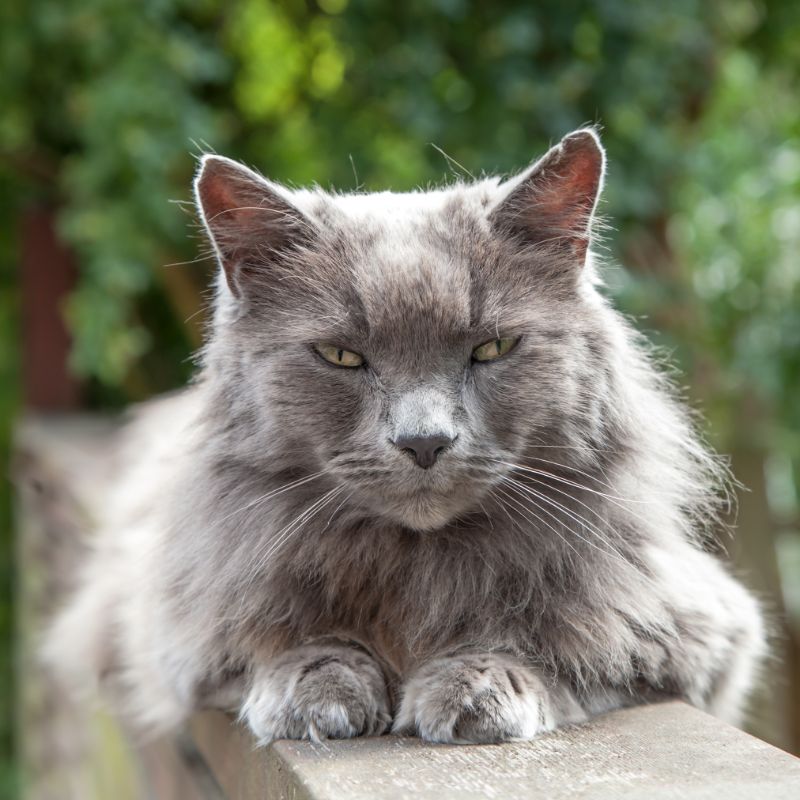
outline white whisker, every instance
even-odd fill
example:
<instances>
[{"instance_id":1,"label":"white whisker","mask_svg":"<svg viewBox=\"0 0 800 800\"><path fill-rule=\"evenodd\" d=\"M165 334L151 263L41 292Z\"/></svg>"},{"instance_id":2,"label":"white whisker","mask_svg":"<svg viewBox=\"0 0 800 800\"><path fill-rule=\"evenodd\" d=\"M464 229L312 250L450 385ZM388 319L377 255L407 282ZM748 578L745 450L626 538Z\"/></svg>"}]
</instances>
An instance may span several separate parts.
<instances>
[{"instance_id":1,"label":"white whisker","mask_svg":"<svg viewBox=\"0 0 800 800\"><path fill-rule=\"evenodd\" d=\"M250 570L249 575L241 591L242 599L237 616L241 613L249 588L278 549L282 546L310 520L341 492L346 488L342 485L338 485L325 493L307 508L302 511L272 539L267 540L268 545L267 549L258 559Z\"/></svg>"},{"instance_id":2,"label":"white whisker","mask_svg":"<svg viewBox=\"0 0 800 800\"><path fill-rule=\"evenodd\" d=\"M338 485L327 492L280 531L270 542L270 546L266 552L259 560L256 566L255 573L259 572L277 550L294 533L298 530L330 501L344 489L344 485Z\"/></svg>"},{"instance_id":3,"label":"white whisker","mask_svg":"<svg viewBox=\"0 0 800 800\"><path fill-rule=\"evenodd\" d=\"M324 528L323 529L323 533L329 527L333 519L338 512L352 497L355 492L355 489L347 494L344 498L337 506L331 514Z\"/></svg>"},{"instance_id":4,"label":"white whisker","mask_svg":"<svg viewBox=\"0 0 800 800\"><path fill-rule=\"evenodd\" d=\"M652 501L642 500L636 500L616 495L612 495L571 480L546 471L524 466L519 464L498 460L498 462L519 471L543 476L588 492L604 498L617 505L622 508L626 508L619 503L630 503L638 505L650 505Z\"/></svg>"},{"instance_id":5,"label":"white whisker","mask_svg":"<svg viewBox=\"0 0 800 800\"><path fill-rule=\"evenodd\" d=\"M561 504L534 490L510 478L505 478L512 489L522 496L526 494L530 497L543 501L552 506L566 515L575 522L595 533L598 537L610 550L606 550L583 536L572 528L572 532L587 544L602 552L619 560L628 566L633 566L613 545L607 538L600 529L584 518L573 513ZM544 513L563 524L563 521L537 503L537 507Z\"/></svg>"},{"instance_id":6,"label":"white whisker","mask_svg":"<svg viewBox=\"0 0 800 800\"><path fill-rule=\"evenodd\" d=\"M249 509L285 492L309 482L325 474L326 470L320 471L296 480L276 489L272 490L241 507L231 512L220 519L219 523L226 522L229 518Z\"/></svg>"},{"instance_id":7,"label":"white whisker","mask_svg":"<svg viewBox=\"0 0 800 800\"><path fill-rule=\"evenodd\" d=\"M532 515L539 522L547 527L566 545L580 558L583 560L582 554L557 530L549 523L529 508L507 494L503 492L503 495L507 500L515 505L530 520ZM506 484L508 479L504 477L501 481Z\"/></svg>"},{"instance_id":8,"label":"white whisker","mask_svg":"<svg viewBox=\"0 0 800 800\"><path fill-rule=\"evenodd\" d=\"M648 526L651 524L649 520L633 509L626 507L623 503L628 503L645 505L650 503L646 501L633 500L621 497L611 495L592 489L574 481L560 477L549 472L526 467L508 462L500 462L512 467L528 475L538 475L587 492L602 497L612 504L643 523ZM537 481L542 485L548 485L542 481ZM577 502L583 503L575 498ZM567 493L567 496L572 496Z\"/></svg>"}]
</instances>

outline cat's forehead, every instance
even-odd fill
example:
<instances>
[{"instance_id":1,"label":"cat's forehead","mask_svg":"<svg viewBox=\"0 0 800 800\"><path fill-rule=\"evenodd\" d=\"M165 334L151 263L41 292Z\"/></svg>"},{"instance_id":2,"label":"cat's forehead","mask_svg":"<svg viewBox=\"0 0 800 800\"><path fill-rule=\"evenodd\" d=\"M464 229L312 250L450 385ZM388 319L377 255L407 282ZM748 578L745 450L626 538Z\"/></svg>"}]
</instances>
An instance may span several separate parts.
<instances>
[{"instance_id":1,"label":"cat's forehead","mask_svg":"<svg viewBox=\"0 0 800 800\"><path fill-rule=\"evenodd\" d=\"M370 327L404 326L423 317L433 329L464 329L469 325L472 307L474 261L471 256L486 225L486 210L493 198L496 180L426 192L361 194L330 197L328 206L317 207L317 214L325 215L327 224L340 232L344 239L353 282Z\"/></svg>"},{"instance_id":2,"label":"cat's forehead","mask_svg":"<svg viewBox=\"0 0 800 800\"><path fill-rule=\"evenodd\" d=\"M455 202L478 213L496 196L499 178L489 178L484 180L470 183L457 183L444 187L425 190L419 189L407 192L384 191L369 193L362 192L346 194L327 194L327 199L343 213L354 220L370 220L383 219L410 220L444 211Z\"/></svg>"}]
</instances>

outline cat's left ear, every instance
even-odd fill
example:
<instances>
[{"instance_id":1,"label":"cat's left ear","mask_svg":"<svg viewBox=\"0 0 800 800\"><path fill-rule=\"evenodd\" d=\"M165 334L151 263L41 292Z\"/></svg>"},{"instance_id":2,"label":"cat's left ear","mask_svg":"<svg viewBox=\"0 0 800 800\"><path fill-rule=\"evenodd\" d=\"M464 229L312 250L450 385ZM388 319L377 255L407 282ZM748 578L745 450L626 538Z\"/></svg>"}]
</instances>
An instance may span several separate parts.
<instances>
[{"instance_id":1,"label":"cat's left ear","mask_svg":"<svg viewBox=\"0 0 800 800\"><path fill-rule=\"evenodd\" d=\"M313 237L313 226L306 216L293 205L286 190L239 163L218 155L204 155L194 183L196 203L231 291L238 298L248 297L268 277L271 267L298 247L308 244Z\"/></svg>"},{"instance_id":2,"label":"cat's left ear","mask_svg":"<svg viewBox=\"0 0 800 800\"><path fill-rule=\"evenodd\" d=\"M522 244L562 250L566 248L583 265L590 240L592 221L602 187L605 170L605 153L595 130L587 128L574 131L566 136L531 167L499 188L506 192L490 214L490 222L498 232L516 237Z\"/></svg>"}]
</instances>

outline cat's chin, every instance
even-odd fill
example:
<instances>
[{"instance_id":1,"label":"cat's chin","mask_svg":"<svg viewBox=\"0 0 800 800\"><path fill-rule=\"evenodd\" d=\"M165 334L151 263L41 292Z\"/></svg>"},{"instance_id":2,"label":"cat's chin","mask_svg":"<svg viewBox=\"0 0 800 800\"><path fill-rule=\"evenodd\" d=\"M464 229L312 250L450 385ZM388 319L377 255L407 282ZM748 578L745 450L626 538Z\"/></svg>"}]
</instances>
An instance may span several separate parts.
<instances>
[{"instance_id":1,"label":"cat's chin","mask_svg":"<svg viewBox=\"0 0 800 800\"><path fill-rule=\"evenodd\" d=\"M411 515L407 514L400 520L404 526L413 530L423 532L430 532L435 531L443 527L452 519L452 515L448 514L433 515L421 513L417 515Z\"/></svg>"},{"instance_id":2,"label":"cat's chin","mask_svg":"<svg viewBox=\"0 0 800 800\"><path fill-rule=\"evenodd\" d=\"M381 515L412 530L423 532L431 532L442 528L454 518L461 510L445 500L425 498L405 499L401 502L390 502L382 504L379 510Z\"/></svg>"}]
</instances>

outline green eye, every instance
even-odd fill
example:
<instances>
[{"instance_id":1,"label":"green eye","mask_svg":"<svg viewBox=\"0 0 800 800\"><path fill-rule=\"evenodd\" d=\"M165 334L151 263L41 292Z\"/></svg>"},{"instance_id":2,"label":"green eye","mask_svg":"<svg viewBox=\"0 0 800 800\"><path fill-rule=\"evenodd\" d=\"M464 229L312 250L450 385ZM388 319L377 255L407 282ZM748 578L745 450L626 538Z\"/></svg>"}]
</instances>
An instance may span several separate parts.
<instances>
[{"instance_id":1,"label":"green eye","mask_svg":"<svg viewBox=\"0 0 800 800\"><path fill-rule=\"evenodd\" d=\"M519 340L518 338L500 338L482 344L473 351L472 356L475 361L484 362L494 360L506 355L515 347Z\"/></svg>"},{"instance_id":2,"label":"green eye","mask_svg":"<svg viewBox=\"0 0 800 800\"><path fill-rule=\"evenodd\" d=\"M359 367L364 364L364 360L362 356L354 352L340 348L334 345L322 344L316 344L314 347L317 353L328 362L337 366L351 368Z\"/></svg>"}]
</instances>

